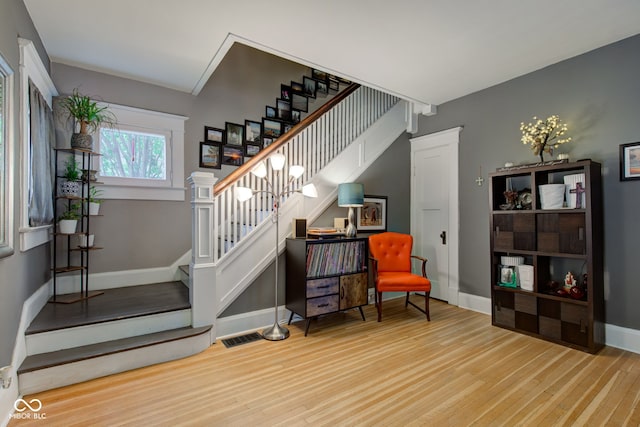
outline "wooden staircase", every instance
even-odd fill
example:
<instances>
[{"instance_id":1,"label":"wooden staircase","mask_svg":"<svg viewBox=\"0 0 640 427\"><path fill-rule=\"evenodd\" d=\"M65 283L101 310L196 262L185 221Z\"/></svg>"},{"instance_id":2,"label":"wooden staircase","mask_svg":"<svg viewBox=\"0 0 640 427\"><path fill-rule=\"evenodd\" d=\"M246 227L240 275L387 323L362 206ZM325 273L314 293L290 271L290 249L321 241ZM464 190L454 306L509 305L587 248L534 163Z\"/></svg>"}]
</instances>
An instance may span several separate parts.
<instances>
[{"instance_id":1,"label":"wooden staircase","mask_svg":"<svg viewBox=\"0 0 640 427\"><path fill-rule=\"evenodd\" d=\"M170 282L105 290L103 295L75 304L46 304L33 321L25 333L27 356L18 371L21 394L33 393L145 366L186 357L204 350L211 344L211 326L192 327L188 288L181 282Z\"/></svg>"}]
</instances>

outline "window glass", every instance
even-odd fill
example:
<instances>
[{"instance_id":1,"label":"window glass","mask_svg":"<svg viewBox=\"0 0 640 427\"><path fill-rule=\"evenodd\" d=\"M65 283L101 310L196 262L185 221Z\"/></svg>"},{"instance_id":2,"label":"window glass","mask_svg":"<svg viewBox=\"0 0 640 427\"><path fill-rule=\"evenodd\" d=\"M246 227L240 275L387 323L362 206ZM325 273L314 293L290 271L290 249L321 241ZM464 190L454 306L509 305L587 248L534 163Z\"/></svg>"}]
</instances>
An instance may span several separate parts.
<instances>
[{"instance_id":1,"label":"window glass","mask_svg":"<svg viewBox=\"0 0 640 427\"><path fill-rule=\"evenodd\" d=\"M101 177L142 179L149 180L167 180L167 139L165 135L119 129L112 129L102 128L100 132L100 173Z\"/></svg>"}]
</instances>

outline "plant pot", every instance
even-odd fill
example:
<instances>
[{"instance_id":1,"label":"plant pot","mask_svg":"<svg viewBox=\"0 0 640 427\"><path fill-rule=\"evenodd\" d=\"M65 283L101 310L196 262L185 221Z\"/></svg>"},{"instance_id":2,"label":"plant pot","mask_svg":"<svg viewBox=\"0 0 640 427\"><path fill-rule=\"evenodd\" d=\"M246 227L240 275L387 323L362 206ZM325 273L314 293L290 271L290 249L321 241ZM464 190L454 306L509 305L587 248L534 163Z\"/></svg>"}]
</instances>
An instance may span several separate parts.
<instances>
[{"instance_id":1,"label":"plant pot","mask_svg":"<svg viewBox=\"0 0 640 427\"><path fill-rule=\"evenodd\" d=\"M87 237L87 235L80 235L79 238L79 246L82 247L93 247L94 245L94 239L95 235L90 233Z\"/></svg>"},{"instance_id":2,"label":"plant pot","mask_svg":"<svg viewBox=\"0 0 640 427\"><path fill-rule=\"evenodd\" d=\"M71 139L71 148L74 148L88 150L92 150L92 144L93 142L92 135L88 134L77 133L73 133Z\"/></svg>"},{"instance_id":3,"label":"plant pot","mask_svg":"<svg viewBox=\"0 0 640 427\"><path fill-rule=\"evenodd\" d=\"M97 170L92 169L90 170L84 169L82 169L82 175L81 179L84 181L97 181L97 176L96 178Z\"/></svg>"},{"instance_id":4,"label":"plant pot","mask_svg":"<svg viewBox=\"0 0 640 427\"><path fill-rule=\"evenodd\" d=\"M60 194L63 196L78 196L80 192L80 187L81 189L80 183L76 181L65 181L60 184Z\"/></svg>"},{"instance_id":5,"label":"plant pot","mask_svg":"<svg viewBox=\"0 0 640 427\"><path fill-rule=\"evenodd\" d=\"M100 204L101 203L91 202L89 204L89 215L94 216L98 215L99 214Z\"/></svg>"},{"instance_id":6,"label":"plant pot","mask_svg":"<svg viewBox=\"0 0 640 427\"><path fill-rule=\"evenodd\" d=\"M75 233L77 225L78 220L60 220L58 224L59 224L59 232L63 234L71 234Z\"/></svg>"}]
</instances>

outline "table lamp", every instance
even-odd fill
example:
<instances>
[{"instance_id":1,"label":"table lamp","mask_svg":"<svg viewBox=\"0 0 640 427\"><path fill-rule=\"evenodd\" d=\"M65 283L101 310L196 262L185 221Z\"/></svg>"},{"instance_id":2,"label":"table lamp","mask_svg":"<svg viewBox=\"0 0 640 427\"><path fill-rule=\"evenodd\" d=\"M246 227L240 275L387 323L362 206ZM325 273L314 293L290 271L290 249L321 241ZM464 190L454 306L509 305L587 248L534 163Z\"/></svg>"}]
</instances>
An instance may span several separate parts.
<instances>
[{"instance_id":1,"label":"table lamp","mask_svg":"<svg viewBox=\"0 0 640 427\"><path fill-rule=\"evenodd\" d=\"M357 183L344 183L338 185L338 206L343 207L349 207L348 216L348 225L346 229L346 237L355 237L357 232L356 227L354 224L355 220L355 216L354 207L362 207L364 203L364 188L363 184Z\"/></svg>"}]
</instances>

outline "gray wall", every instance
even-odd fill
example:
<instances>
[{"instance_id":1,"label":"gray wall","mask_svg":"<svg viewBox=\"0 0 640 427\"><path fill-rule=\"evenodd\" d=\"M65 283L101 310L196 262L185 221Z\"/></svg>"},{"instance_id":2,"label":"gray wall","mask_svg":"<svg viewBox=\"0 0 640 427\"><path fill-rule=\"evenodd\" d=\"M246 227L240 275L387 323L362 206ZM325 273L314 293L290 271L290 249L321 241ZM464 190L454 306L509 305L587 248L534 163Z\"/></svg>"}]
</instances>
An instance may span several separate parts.
<instances>
[{"instance_id":1,"label":"gray wall","mask_svg":"<svg viewBox=\"0 0 640 427\"><path fill-rule=\"evenodd\" d=\"M14 180L15 203L13 207L14 223L14 237L13 246L15 251L13 255L0 259L0 367L10 364L23 304L26 299L50 278L49 266L50 249L48 243L24 253L19 250L19 225L21 198L19 187L20 180L17 174ZM14 71L14 85L13 104L14 112L18 112L20 95L18 36L32 40L41 56L46 67L50 64L39 37L21 0L3 0L0 4L0 52ZM19 117L16 113L13 118L14 140L9 142L13 147L13 157L11 161L17 171L19 163L20 148L19 141Z\"/></svg>"},{"instance_id":2,"label":"gray wall","mask_svg":"<svg viewBox=\"0 0 640 427\"><path fill-rule=\"evenodd\" d=\"M107 75L56 63L52 64L52 78L61 94L68 94L75 88L108 102L187 116L189 120L185 123L185 180L190 173L199 169L199 142L203 140L205 126L224 128L226 121L244 124L244 119L261 120L266 104L275 105L275 99L280 95L280 83L286 83L292 80L301 81L302 76L311 74L308 68L243 45L235 43L198 96L122 78ZM101 207L102 217L92 222L96 243L105 249L92 255L90 266L93 273L169 266L191 248L191 220L190 192L188 188L184 202L117 200L107 200ZM200 169L221 178L232 172L235 167L223 166L222 170ZM319 100L309 106L316 108L321 104Z\"/></svg>"},{"instance_id":3,"label":"gray wall","mask_svg":"<svg viewBox=\"0 0 640 427\"><path fill-rule=\"evenodd\" d=\"M557 113L568 124L574 141L562 146L557 152L567 152L573 160L589 158L602 163L604 199L604 241L606 317L607 323L640 330L640 311L636 308L640 297L637 262L640 251L640 230L635 214L640 208L640 182L619 182L619 144L640 141L640 35L627 39L439 106L437 116L420 118L419 134L427 134L462 125L460 152L460 291L489 298L490 293L488 188L487 173L509 162L518 164L533 163L538 159L521 143L519 125L522 121L529 122L533 116L544 117ZM474 184L481 168L485 183L481 188Z\"/></svg>"}]
</instances>

